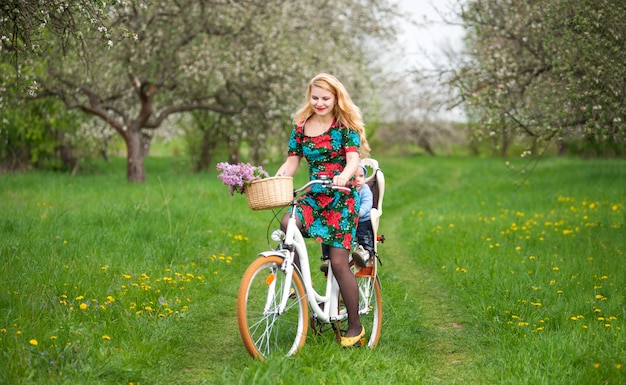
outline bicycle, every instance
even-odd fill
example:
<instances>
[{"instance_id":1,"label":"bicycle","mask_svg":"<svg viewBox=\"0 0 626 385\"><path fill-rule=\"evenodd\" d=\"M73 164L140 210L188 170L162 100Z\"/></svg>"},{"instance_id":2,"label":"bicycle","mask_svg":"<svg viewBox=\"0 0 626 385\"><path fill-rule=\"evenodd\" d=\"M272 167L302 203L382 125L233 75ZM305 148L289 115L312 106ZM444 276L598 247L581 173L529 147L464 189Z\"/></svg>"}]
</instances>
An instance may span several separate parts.
<instances>
[{"instance_id":1,"label":"bicycle","mask_svg":"<svg viewBox=\"0 0 626 385\"><path fill-rule=\"evenodd\" d=\"M237 309L239 329L244 345L251 356L262 360L274 354L292 355L302 348L305 342L310 322L314 333L319 334L328 330L333 330L338 341L347 329L347 312L341 302L339 286L332 273L332 265L328 269L324 294L319 294L313 286L308 250L304 237L296 224L296 216L297 198L315 183L329 188L350 190L344 187L333 186L331 180L313 180L293 191L293 199L290 204L291 212L286 231L274 230L271 237L273 241L278 242L277 249L261 252L257 259L250 264L243 276L238 293ZM361 321L367 334L359 343L373 349L378 343L380 337L382 322L382 308L381 285L377 273L376 258L369 258L373 261L363 268L351 263L359 288L359 312ZM299 255L300 269L294 263L295 251ZM309 307L312 313L309 319Z\"/></svg>"}]
</instances>

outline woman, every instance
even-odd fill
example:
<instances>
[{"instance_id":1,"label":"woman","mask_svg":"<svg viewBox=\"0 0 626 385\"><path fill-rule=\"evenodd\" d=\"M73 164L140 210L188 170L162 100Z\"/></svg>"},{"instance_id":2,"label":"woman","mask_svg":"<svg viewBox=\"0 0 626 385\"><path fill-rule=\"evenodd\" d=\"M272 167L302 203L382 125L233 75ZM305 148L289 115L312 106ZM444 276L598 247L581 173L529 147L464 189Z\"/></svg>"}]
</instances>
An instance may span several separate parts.
<instances>
[{"instance_id":1,"label":"woman","mask_svg":"<svg viewBox=\"0 0 626 385\"><path fill-rule=\"evenodd\" d=\"M291 134L287 159L279 169L277 175L294 176L303 155L309 164L309 175L311 180L326 177L332 180L334 185L351 188L351 192L328 189L315 184L308 193L302 196L297 214L297 223L304 233L330 247L330 263L340 288L341 294L348 313L349 328L341 340L342 347L356 346L365 332L358 315L358 287L349 265L349 253L356 240L356 232L360 201L359 194L353 182L353 176L358 167L360 157L368 157L369 149L359 108L353 103L345 88L334 76L322 73L314 77L309 83L306 94L306 102L296 113L294 119L294 128ZM288 213L282 219L282 228L286 228Z\"/></svg>"}]
</instances>

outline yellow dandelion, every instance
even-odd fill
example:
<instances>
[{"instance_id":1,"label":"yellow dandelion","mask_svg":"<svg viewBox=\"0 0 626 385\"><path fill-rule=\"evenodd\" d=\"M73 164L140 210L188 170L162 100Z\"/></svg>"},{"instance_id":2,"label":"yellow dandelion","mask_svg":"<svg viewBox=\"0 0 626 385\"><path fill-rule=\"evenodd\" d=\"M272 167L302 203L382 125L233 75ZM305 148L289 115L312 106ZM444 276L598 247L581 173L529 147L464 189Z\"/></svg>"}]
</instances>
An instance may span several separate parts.
<instances>
[{"instance_id":1,"label":"yellow dandelion","mask_svg":"<svg viewBox=\"0 0 626 385\"><path fill-rule=\"evenodd\" d=\"M85 296L80 295L82 296L78 296L74 299L78 301L79 301L85 298L83 297Z\"/></svg>"},{"instance_id":2,"label":"yellow dandelion","mask_svg":"<svg viewBox=\"0 0 626 385\"><path fill-rule=\"evenodd\" d=\"M595 369L597 369L601 366L600 365L599 363L594 363L594 365L593 365Z\"/></svg>"},{"instance_id":3,"label":"yellow dandelion","mask_svg":"<svg viewBox=\"0 0 626 385\"><path fill-rule=\"evenodd\" d=\"M111 337L107 334L106 334L102 336L102 339L109 341L111 340Z\"/></svg>"},{"instance_id":4,"label":"yellow dandelion","mask_svg":"<svg viewBox=\"0 0 626 385\"><path fill-rule=\"evenodd\" d=\"M51 336L50 337L51 340L56 340L57 338L57 336L53 335Z\"/></svg>"},{"instance_id":5,"label":"yellow dandelion","mask_svg":"<svg viewBox=\"0 0 626 385\"><path fill-rule=\"evenodd\" d=\"M88 306L87 305L86 303L81 303L79 307L82 310L86 310Z\"/></svg>"},{"instance_id":6,"label":"yellow dandelion","mask_svg":"<svg viewBox=\"0 0 626 385\"><path fill-rule=\"evenodd\" d=\"M622 364L616 364L616 369L620 370L622 368Z\"/></svg>"},{"instance_id":7,"label":"yellow dandelion","mask_svg":"<svg viewBox=\"0 0 626 385\"><path fill-rule=\"evenodd\" d=\"M29 342L31 345L36 346L38 345L38 341L35 339L31 339Z\"/></svg>"},{"instance_id":8,"label":"yellow dandelion","mask_svg":"<svg viewBox=\"0 0 626 385\"><path fill-rule=\"evenodd\" d=\"M614 205L611 207L612 211L618 211L618 205ZM621 369L621 364L620 367Z\"/></svg>"}]
</instances>

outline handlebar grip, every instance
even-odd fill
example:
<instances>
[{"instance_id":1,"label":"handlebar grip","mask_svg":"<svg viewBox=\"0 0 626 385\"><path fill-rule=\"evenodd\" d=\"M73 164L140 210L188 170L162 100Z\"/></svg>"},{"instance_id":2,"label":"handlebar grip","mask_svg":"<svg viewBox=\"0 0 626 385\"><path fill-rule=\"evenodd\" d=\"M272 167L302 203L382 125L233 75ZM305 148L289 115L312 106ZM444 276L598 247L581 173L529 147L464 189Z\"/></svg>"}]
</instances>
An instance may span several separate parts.
<instances>
[{"instance_id":1,"label":"handlebar grip","mask_svg":"<svg viewBox=\"0 0 626 385\"><path fill-rule=\"evenodd\" d=\"M334 189L339 190L343 190L350 193L351 189L346 187L338 186L333 185L331 188Z\"/></svg>"}]
</instances>

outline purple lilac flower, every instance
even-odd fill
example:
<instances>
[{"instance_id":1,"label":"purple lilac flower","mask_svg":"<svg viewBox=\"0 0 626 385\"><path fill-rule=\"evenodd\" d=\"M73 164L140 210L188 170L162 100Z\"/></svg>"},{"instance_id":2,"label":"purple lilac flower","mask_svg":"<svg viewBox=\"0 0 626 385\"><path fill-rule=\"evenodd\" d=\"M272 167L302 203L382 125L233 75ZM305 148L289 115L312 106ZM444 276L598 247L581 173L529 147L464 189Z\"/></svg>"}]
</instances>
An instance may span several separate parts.
<instances>
[{"instance_id":1,"label":"purple lilac flower","mask_svg":"<svg viewBox=\"0 0 626 385\"><path fill-rule=\"evenodd\" d=\"M230 193L232 196L236 192L243 194L244 192L245 185L255 180L262 179L270 176L261 166L253 166L247 163L230 164L226 162L221 162L216 165L217 171L221 172L217 177L222 180L223 184L230 187Z\"/></svg>"}]
</instances>

